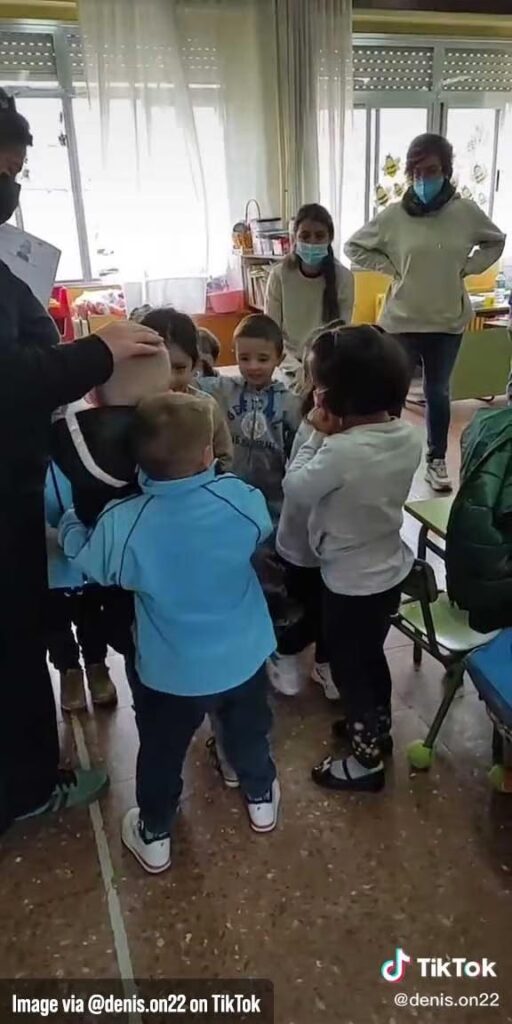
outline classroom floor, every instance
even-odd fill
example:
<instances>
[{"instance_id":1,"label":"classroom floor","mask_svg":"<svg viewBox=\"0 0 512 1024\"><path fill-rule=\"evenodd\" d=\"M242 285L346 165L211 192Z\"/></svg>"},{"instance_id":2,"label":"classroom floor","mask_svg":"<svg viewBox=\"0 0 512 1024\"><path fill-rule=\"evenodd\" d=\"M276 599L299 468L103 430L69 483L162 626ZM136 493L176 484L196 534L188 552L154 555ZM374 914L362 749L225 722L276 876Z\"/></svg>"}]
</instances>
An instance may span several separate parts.
<instances>
[{"instance_id":1,"label":"classroom floor","mask_svg":"<svg viewBox=\"0 0 512 1024\"><path fill-rule=\"evenodd\" d=\"M329 730L335 713L313 685L297 700L276 699L275 750L283 794L280 827L268 837L251 834L238 793L223 789L207 760L203 733L197 735L187 761L183 807L175 828L173 869L152 879L120 845L119 818L134 802L134 776L137 736L120 658L111 658L112 671L119 687L120 704L116 713L91 714L59 723L65 755L107 764L112 785L99 806L16 826L0 844L0 978L138 978L255 977L273 979L276 992L275 1024L398 1024L402 1021L512 1022L512 980L510 945L512 870L512 798L493 796L487 784L491 728L469 681L446 722L432 772L411 777L402 751L409 740L423 736L440 696L440 668L427 656L419 673L413 671L411 647L395 632L387 643L394 682L395 755L383 795L346 796L319 791L308 778L312 764L329 751ZM397 987L380 978L380 965L399 946L411 957L464 957L497 961L497 980L421 979L415 967ZM502 1007L401 1009L393 1004L397 988L407 994L466 996L498 992ZM478 403L460 403L454 407L449 466L457 474L459 435ZM429 493L419 474L413 496ZM422 411L412 407L407 416L421 425ZM415 541L415 525L409 520L406 530Z\"/></svg>"}]
</instances>

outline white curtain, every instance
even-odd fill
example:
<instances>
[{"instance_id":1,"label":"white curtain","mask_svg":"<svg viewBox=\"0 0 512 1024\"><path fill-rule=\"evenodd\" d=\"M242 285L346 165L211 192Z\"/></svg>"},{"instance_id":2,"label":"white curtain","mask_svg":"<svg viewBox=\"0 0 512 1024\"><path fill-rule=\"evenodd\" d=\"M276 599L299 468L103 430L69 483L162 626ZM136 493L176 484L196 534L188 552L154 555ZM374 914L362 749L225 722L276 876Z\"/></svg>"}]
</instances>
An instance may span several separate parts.
<instances>
[{"instance_id":1,"label":"white curtain","mask_svg":"<svg viewBox=\"0 0 512 1024\"><path fill-rule=\"evenodd\" d=\"M292 216L302 203L320 200L329 209L338 228L341 222L344 144L346 116L351 107L352 91L352 0L275 0L276 30L279 85L280 139L282 176L282 203L287 215Z\"/></svg>"},{"instance_id":2,"label":"white curtain","mask_svg":"<svg viewBox=\"0 0 512 1024\"><path fill-rule=\"evenodd\" d=\"M320 200L328 206L338 227L340 219L345 113L349 99L352 0L81 0L79 8L91 105L89 127L92 147L101 135L102 159L87 177L88 194L97 216L95 235L120 268L129 304L171 302L195 312L203 308L206 279L226 273L233 224L242 218L248 198L257 198L264 216L293 216L301 203Z\"/></svg>"},{"instance_id":3,"label":"white curtain","mask_svg":"<svg viewBox=\"0 0 512 1024\"><path fill-rule=\"evenodd\" d=\"M232 224L242 216L247 199L255 195L268 216L279 211L279 166L277 148L276 56L267 28L272 19L272 0L188 0L81 0L80 9L90 99L101 125L103 161L96 185L103 194L101 233L113 249L126 285L128 304L171 302L191 311L203 309L206 277L226 273Z\"/></svg>"}]
</instances>

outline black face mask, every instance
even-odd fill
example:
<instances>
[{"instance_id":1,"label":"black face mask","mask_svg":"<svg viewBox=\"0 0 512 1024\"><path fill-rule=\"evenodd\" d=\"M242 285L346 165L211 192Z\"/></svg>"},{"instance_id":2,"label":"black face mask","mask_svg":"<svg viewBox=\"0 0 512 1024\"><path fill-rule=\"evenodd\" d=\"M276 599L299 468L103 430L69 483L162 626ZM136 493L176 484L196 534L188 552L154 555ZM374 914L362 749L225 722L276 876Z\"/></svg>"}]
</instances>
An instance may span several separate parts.
<instances>
[{"instance_id":1,"label":"black face mask","mask_svg":"<svg viewBox=\"0 0 512 1024\"><path fill-rule=\"evenodd\" d=\"M5 172L0 174L0 224L6 223L11 217L19 204L20 186L8 173Z\"/></svg>"}]
</instances>

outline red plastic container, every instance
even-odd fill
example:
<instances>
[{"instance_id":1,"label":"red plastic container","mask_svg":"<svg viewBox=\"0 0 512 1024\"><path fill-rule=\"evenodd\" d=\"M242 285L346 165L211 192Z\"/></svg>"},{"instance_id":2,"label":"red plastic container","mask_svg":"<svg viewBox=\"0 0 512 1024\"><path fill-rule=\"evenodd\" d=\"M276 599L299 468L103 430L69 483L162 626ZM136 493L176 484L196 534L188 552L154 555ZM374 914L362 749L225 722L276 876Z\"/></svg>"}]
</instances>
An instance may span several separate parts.
<instances>
[{"instance_id":1,"label":"red plastic container","mask_svg":"<svg viewBox=\"0 0 512 1024\"><path fill-rule=\"evenodd\" d=\"M244 309L244 292L241 290L227 290L223 291L209 292L209 302L214 312L220 314L240 311Z\"/></svg>"}]
</instances>

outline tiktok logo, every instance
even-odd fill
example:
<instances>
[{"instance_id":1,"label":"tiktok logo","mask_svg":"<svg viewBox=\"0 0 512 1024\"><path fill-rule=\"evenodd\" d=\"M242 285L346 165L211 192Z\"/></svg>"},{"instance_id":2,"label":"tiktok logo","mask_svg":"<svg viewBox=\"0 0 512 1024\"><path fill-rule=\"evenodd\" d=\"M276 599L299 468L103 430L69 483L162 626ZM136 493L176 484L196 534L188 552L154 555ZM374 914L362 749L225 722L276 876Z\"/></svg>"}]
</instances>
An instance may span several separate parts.
<instances>
[{"instance_id":1,"label":"tiktok logo","mask_svg":"<svg viewBox=\"0 0 512 1024\"><path fill-rule=\"evenodd\" d=\"M411 958L406 954L402 948L397 947L394 958L384 962L381 967L381 974L384 980L391 983L398 983L404 978L406 965L411 963Z\"/></svg>"}]
</instances>

